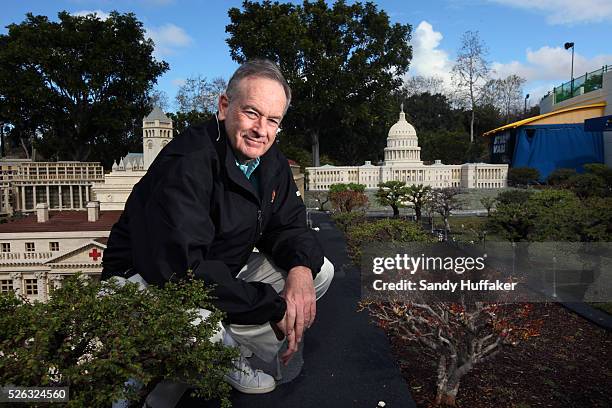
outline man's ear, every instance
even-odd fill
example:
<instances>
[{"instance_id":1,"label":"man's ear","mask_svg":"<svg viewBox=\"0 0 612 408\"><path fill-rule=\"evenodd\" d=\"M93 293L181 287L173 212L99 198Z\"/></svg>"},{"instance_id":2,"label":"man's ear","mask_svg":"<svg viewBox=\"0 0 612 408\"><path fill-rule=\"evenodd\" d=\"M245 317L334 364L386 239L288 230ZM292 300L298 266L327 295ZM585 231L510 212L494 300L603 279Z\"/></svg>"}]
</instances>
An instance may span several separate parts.
<instances>
[{"instance_id":1,"label":"man's ear","mask_svg":"<svg viewBox=\"0 0 612 408\"><path fill-rule=\"evenodd\" d=\"M224 93L219 96L218 105L218 119L221 120L225 120L227 116L227 112L229 108L229 100L226 94Z\"/></svg>"}]
</instances>

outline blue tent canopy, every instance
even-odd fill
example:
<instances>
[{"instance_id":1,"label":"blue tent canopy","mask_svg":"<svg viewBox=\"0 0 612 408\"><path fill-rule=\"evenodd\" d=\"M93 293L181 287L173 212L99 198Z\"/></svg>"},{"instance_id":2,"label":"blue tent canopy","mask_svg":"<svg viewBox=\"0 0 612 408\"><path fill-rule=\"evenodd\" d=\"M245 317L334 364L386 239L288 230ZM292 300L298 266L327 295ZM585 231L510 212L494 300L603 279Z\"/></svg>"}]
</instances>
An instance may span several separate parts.
<instances>
[{"instance_id":1,"label":"blue tent canopy","mask_svg":"<svg viewBox=\"0 0 612 408\"><path fill-rule=\"evenodd\" d=\"M520 127L517 131L512 167L530 167L535 168L539 171L541 181L545 180L551 172L558 168L573 168L579 172L583 171L582 165L590 163L604 163L604 157L602 132L585 132L583 124L555 124L553 125L531 125Z\"/></svg>"}]
</instances>

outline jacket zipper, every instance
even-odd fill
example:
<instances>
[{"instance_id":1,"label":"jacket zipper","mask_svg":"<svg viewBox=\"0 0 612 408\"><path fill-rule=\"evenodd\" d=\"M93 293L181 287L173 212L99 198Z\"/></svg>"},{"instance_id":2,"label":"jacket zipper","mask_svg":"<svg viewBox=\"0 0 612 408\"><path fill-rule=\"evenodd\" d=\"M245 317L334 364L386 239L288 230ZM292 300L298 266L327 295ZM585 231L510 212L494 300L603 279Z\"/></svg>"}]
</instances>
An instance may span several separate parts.
<instances>
[{"instance_id":1,"label":"jacket zipper","mask_svg":"<svg viewBox=\"0 0 612 408\"><path fill-rule=\"evenodd\" d=\"M257 229L258 235L260 238L263 234L262 227L262 210L260 209L258 209L257 216Z\"/></svg>"}]
</instances>

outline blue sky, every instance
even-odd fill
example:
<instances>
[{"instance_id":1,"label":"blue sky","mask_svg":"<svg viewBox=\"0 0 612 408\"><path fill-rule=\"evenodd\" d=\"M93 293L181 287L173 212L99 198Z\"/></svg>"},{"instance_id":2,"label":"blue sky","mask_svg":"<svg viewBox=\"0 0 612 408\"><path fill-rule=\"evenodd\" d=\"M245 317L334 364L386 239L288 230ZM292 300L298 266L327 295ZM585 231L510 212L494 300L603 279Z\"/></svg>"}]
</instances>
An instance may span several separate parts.
<instances>
[{"instance_id":1,"label":"blue sky","mask_svg":"<svg viewBox=\"0 0 612 408\"><path fill-rule=\"evenodd\" d=\"M515 73L527 79L525 91L531 94L530 102L535 103L549 89L569 79L571 54L562 47L569 40L576 44L574 67L575 76L597 69L605 64L612 65L612 0L439 0L417 1L382 0L374 2L389 14L392 22L408 23L413 26L412 42L414 53L409 75L438 75L450 82L450 72L460 41L461 34L468 30L477 30L489 48L488 58L498 77ZM210 78L220 76L227 79L237 65L231 60L226 42L225 26L230 22L226 11L231 7L240 7L241 1L153 0L81 0L33 1L5 2L0 18L2 29L6 33L6 25L23 21L26 11L56 18L58 10L66 10L72 13L97 11L100 15L115 10L122 12L134 12L143 23L149 36L156 42L156 56L170 63L170 70L160 79L157 87L167 93L172 104L178 87L186 77L201 75Z\"/></svg>"}]
</instances>

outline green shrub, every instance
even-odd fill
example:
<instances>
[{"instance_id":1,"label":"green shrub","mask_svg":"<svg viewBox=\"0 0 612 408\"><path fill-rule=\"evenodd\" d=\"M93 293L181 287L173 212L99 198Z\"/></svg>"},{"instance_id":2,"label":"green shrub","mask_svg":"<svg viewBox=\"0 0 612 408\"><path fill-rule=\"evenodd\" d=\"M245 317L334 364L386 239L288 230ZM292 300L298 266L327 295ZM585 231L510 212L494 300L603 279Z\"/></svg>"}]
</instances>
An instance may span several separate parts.
<instances>
[{"instance_id":1,"label":"green shrub","mask_svg":"<svg viewBox=\"0 0 612 408\"><path fill-rule=\"evenodd\" d=\"M346 234L349 228L355 225L360 224L366 222L366 215L364 211L354 211L350 212L338 212L333 214L332 218L338 228Z\"/></svg>"},{"instance_id":2,"label":"green shrub","mask_svg":"<svg viewBox=\"0 0 612 408\"><path fill-rule=\"evenodd\" d=\"M525 186L539 184L540 175L538 170L534 168L528 167L518 167L514 168L511 168L508 173L508 184L511 186L523 187Z\"/></svg>"},{"instance_id":3,"label":"green shrub","mask_svg":"<svg viewBox=\"0 0 612 408\"><path fill-rule=\"evenodd\" d=\"M335 183L330 186L329 190L330 194L333 193L348 191L353 191L363 193L365 192L365 185L356 183Z\"/></svg>"},{"instance_id":4,"label":"green shrub","mask_svg":"<svg viewBox=\"0 0 612 408\"><path fill-rule=\"evenodd\" d=\"M367 208L368 204L368 198L365 193L351 190L345 190L347 191L330 192L329 197L332 203L334 210L341 212L350 212L357 209L363 209Z\"/></svg>"},{"instance_id":5,"label":"green shrub","mask_svg":"<svg viewBox=\"0 0 612 408\"><path fill-rule=\"evenodd\" d=\"M404 242L434 242L434 238L414 222L401 219L383 219L378 221L358 223L349 228L347 232L347 240L349 253L356 264L360 261L361 253L361 246L365 244L377 242L399 243Z\"/></svg>"},{"instance_id":6,"label":"green shrub","mask_svg":"<svg viewBox=\"0 0 612 408\"><path fill-rule=\"evenodd\" d=\"M70 386L70 400L67 407L109 407L114 400L127 399L142 406L144 398L160 380L166 379L185 382L194 386L197 395L206 398L220 398L224 407L229 406L229 386L222 380L237 352L211 340L223 315L210 304L209 292L201 281L169 283L163 289L153 286L141 291L136 284L117 285L113 282L93 282L76 275L63 281L63 287L54 290L48 303L24 301L12 293L0 295L0 384L17 384L21 386ZM197 321L199 307L214 311L206 320ZM141 389L126 388L124 384L129 379L133 379L144 385Z\"/></svg>"},{"instance_id":7,"label":"green shrub","mask_svg":"<svg viewBox=\"0 0 612 408\"><path fill-rule=\"evenodd\" d=\"M583 174L577 174L569 178L567 182L567 187L582 199L593 197L602 197L606 195L607 189L605 180L601 177L592 173L585 173Z\"/></svg>"},{"instance_id":8,"label":"green shrub","mask_svg":"<svg viewBox=\"0 0 612 408\"><path fill-rule=\"evenodd\" d=\"M547 184L551 186L555 186L562 187L566 185L569 178L575 175L576 173L575 169L567 168L558 168L549 174L547 178Z\"/></svg>"},{"instance_id":9,"label":"green shrub","mask_svg":"<svg viewBox=\"0 0 612 408\"><path fill-rule=\"evenodd\" d=\"M502 205L509 204L521 204L526 203L528 199L533 193L532 191L528 190L510 190L504 191L499 193L496 198L497 202Z\"/></svg>"}]
</instances>

